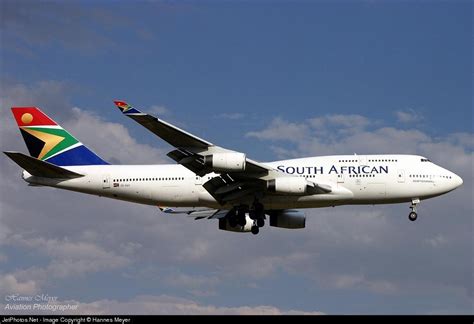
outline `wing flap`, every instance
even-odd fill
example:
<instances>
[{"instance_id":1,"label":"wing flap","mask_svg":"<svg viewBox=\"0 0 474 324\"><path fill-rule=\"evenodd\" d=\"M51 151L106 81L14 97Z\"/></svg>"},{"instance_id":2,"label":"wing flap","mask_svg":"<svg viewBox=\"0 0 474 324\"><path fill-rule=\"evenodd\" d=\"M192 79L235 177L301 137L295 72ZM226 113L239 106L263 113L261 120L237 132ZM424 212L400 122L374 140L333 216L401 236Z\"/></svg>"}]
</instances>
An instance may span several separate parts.
<instances>
[{"instance_id":1,"label":"wing flap","mask_svg":"<svg viewBox=\"0 0 474 324\"><path fill-rule=\"evenodd\" d=\"M256 178L249 178L244 181L237 179L233 179L229 174L224 174L217 177L212 178L202 185L209 193L217 201L221 204L241 199L258 191L263 189L265 182Z\"/></svg>"},{"instance_id":2,"label":"wing flap","mask_svg":"<svg viewBox=\"0 0 474 324\"><path fill-rule=\"evenodd\" d=\"M213 170L204 165L204 159L200 155L180 149L181 150L175 150L168 153L167 156L190 170L200 176L203 176L213 171Z\"/></svg>"}]
</instances>

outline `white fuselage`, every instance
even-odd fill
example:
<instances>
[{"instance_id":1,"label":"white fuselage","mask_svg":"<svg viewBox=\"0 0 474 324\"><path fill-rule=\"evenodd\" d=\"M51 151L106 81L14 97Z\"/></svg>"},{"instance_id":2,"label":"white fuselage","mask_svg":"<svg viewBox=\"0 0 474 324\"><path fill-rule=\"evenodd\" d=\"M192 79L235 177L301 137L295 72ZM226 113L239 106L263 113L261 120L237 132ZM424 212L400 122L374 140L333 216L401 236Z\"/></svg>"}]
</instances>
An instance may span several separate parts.
<instances>
[{"instance_id":1,"label":"white fuselage","mask_svg":"<svg viewBox=\"0 0 474 324\"><path fill-rule=\"evenodd\" d=\"M462 178L420 156L410 155L341 155L304 158L271 162L267 164L283 172L322 184L326 184L332 188L331 193L308 195L285 195L268 193L260 198L266 209L311 208L350 204L376 204L397 203L434 197L453 190L462 184ZM98 166L83 166L65 167L70 170L86 176L68 180L57 180L35 177L24 171L25 181L35 185L43 185L138 203L159 206L182 207L197 207L201 206L217 208L231 207L220 205L201 185L218 174L210 174L200 177L180 165L102 165Z\"/></svg>"}]
</instances>

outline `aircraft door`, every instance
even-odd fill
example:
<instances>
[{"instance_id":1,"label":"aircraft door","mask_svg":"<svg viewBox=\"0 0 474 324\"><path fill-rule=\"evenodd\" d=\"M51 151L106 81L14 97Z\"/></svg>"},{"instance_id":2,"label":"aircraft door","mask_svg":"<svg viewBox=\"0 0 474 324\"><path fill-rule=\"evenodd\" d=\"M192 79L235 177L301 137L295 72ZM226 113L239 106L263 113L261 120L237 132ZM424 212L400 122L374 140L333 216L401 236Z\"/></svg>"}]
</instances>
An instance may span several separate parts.
<instances>
[{"instance_id":1,"label":"aircraft door","mask_svg":"<svg viewBox=\"0 0 474 324\"><path fill-rule=\"evenodd\" d=\"M344 183L344 176L345 178L344 174L338 174L337 177L337 183Z\"/></svg>"},{"instance_id":2,"label":"aircraft door","mask_svg":"<svg viewBox=\"0 0 474 324\"><path fill-rule=\"evenodd\" d=\"M359 155L358 157L358 161L360 166L364 166L367 165L367 156L365 155Z\"/></svg>"},{"instance_id":3,"label":"aircraft door","mask_svg":"<svg viewBox=\"0 0 474 324\"><path fill-rule=\"evenodd\" d=\"M404 170L398 170L397 175L397 181L400 183L404 183L405 181L405 174Z\"/></svg>"},{"instance_id":4,"label":"aircraft door","mask_svg":"<svg viewBox=\"0 0 474 324\"><path fill-rule=\"evenodd\" d=\"M103 189L107 189L110 188L110 175L104 175L102 181L102 187Z\"/></svg>"},{"instance_id":5,"label":"aircraft door","mask_svg":"<svg viewBox=\"0 0 474 324\"><path fill-rule=\"evenodd\" d=\"M195 185L202 185L202 177L201 177L197 175L195 175Z\"/></svg>"}]
</instances>

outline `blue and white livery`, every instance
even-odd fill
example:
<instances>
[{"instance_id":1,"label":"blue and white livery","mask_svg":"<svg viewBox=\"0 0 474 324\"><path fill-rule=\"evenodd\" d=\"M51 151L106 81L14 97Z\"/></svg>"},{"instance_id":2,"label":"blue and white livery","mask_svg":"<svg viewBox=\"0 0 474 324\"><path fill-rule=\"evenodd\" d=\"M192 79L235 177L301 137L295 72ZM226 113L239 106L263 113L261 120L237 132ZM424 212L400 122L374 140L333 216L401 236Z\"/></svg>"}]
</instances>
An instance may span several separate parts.
<instances>
[{"instance_id":1,"label":"blue and white livery","mask_svg":"<svg viewBox=\"0 0 474 324\"><path fill-rule=\"evenodd\" d=\"M459 187L463 182L459 176L435 164L424 156L395 154L381 155L345 155L321 156L261 163L248 158L245 153L233 151L213 144L160 119L142 112L123 101L114 101L120 111L174 147L167 155L177 163L169 165L110 165L100 158L82 160L74 157L69 165L62 160L56 164L54 159L40 159L47 152L62 152L62 146L67 146L60 137L69 138L54 131L26 127L23 123L34 123L35 118L31 107L15 108L14 114L23 132L30 132L25 137L31 156L16 152L4 152L14 161L24 169L23 179L30 184L37 186L47 186L159 207L162 212L170 214L182 214L197 219L218 219L220 230L258 233L265 223L280 228L304 228L306 219L301 209L348 205L410 203L409 220L417 220L416 206L423 200L442 195ZM42 121L49 124L50 118L44 115ZM71 135L70 145L76 145ZM40 131L48 133L43 136Z\"/></svg>"}]
</instances>

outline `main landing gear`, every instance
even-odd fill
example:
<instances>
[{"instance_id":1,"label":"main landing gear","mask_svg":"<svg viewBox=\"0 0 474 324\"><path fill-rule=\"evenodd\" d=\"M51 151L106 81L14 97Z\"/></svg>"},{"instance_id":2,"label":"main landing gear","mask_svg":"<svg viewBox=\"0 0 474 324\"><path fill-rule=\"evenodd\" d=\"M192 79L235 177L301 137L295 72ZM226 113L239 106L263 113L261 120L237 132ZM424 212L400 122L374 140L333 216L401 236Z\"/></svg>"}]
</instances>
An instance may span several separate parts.
<instances>
[{"instance_id":1,"label":"main landing gear","mask_svg":"<svg viewBox=\"0 0 474 324\"><path fill-rule=\"evenodd\" d=\"M417 218L416 206L419 202L420 204L420 199L416 198L414 198L413 200L412 198L412 203L410 207L411 211L408 217L410 221L415 221Z\"/></svg>"},{"instance_id":2,"label":"main landing gear","mask_svg":"<svg viewBox=\"0 0 474 324\"><path fill-rule=\"evenodd\" d=\"M241 226L245 226L246 224L246 214L247 210L246 206L240 206L236 208L236 210L235 215L230 216L229 219L229 225L232 227L236 227L237 225Z\"/></svg>"},{"instance_id":3,"label":"main landing gear","mask_svg":"<svg viewBox=\"0 0 474 324\"><path fill-rule=\"evenodd\" d=\"M249 205L243 205L236 207L236 211L235 215L231 216L229 219L229 224L231 227L240 226L245 226L247 223L247 212L249 217L253 222L251 229L251 233L255 235L259 233L259 228L264 226L265 222L265 217L264 206L256 200L249 209Z\"/></svg>"},{"instance_id":4,"label":"main landing gear","mask_svg":"<svg viewBox=\"0 0 474 324\"><path fill-rule=\"evenodd\" d=\"M264 226L265 220L264 222L265 215L264 210L264 206L256 200L252 205L252 207L249 212L249 217L253 220L253 224L251 228L251 232L255 235L259 233L259 228Z\"/></svg>"},{"instance_id":5,"label":"main landing gear","mask_svg":"<svg viewBox=\"0 0 474 324\"><path fill-rule=\"evenodd\" d=\"M253 234L255 235L259 233L259 227L255 225L254 224L251 228L252 235Z\"/></svg>"}]
</instances>

